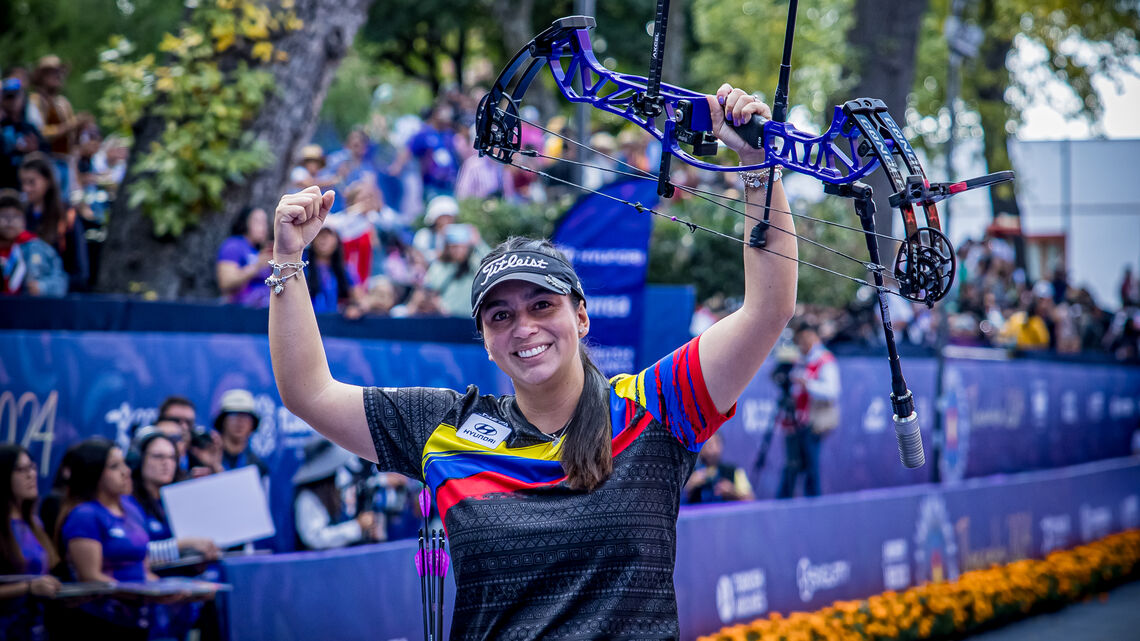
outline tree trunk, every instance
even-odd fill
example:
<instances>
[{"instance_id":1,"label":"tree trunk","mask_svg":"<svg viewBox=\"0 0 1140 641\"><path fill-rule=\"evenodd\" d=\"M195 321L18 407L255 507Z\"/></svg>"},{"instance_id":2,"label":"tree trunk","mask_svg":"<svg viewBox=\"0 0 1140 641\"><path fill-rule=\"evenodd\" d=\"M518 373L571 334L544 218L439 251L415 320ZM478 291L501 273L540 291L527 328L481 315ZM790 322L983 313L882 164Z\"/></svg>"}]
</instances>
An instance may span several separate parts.
<instances>
[{"instance_id":1,"label":"tree trunk","mask_svg":"<svg viewBox=\"0 0 1140 641\"><path fill-rule=\"evenodd\" d=\"M502 28L502 40L505 51L503 59L492 64L496 69L496 73L505 66L512 56L538 34L549 26L548 24L534 25L534 0L495 0L491 6L491 13ZM544 122L557 113L559 105L554 92L550 91L544 82L534 82L527 91L525 102L538 108Z\"/></svg>"},{"instance_id":2,"label":"tree trunk","mask_svg":"<svg viewBox=\"0 0 1140 641\"><path fill-rule=\"evenodd\" d=\"M889 108L891 116L902 126L905 122L907 99L913 87L922 17L926 10L928 0L914 0L910 2L897 2L893 0L857 0L854 7L855 21L846 35L850 53L844 66L843 74L848 81L842 84L853 87L847 95L832 104L842 104L846 99L866 97L882 99ZM874 190L877 209L875 220L878 233L891 234L896 216L888 201L891 189L883 171L879 170L865 180ZM884 252L884 261L893 259L895 248L881 245L880 249Z\"/></svg>"},{"instance_id":3,"label":"tree trunk","mask_svg":"<svg viewBox=\"0 0 1140 641\"><path fill-rule=\"evenodd\" d=\"M301 30L291 33L276 45L288 54L288 60L273 67L277 89L267 97L258 117L248 127L268 144L272 158L265 168L250 176L243 183L227 187L224 211L207 214L196 228L188 228L179 238L156 238L151 221L139 210L127 207L133 179L129 170L120 190L121 195L114 204L98 280L98 291L142 294L162 299L215 298L219 295L214 269L217 250L229 233L234 220L246 205L263 207L272 215L301 145L309 142L324 98L336 68L365 18L370 0L296 0L296 13L305 23ZM166 124L161 119L145 118L136 125L134 150L145 149L158 139ZM138 159L133 151L130 165Z\"/></svg>"},{"instance_id":4,"label":"tree trunk","mask_svg":"<svg viewBox=\"0 0 1140 641\"><path fill-rule=\"evenodd\" d=\"M1012 37L994 37L993 31L988 31L977 58L972 61L975 70L971 75L977 94L979 114L984 135L983 150L988 171L998 171L1010 168L1008 123L1015 117L1005 99L1005 93L1010 84L1010 74L1005 62L1012 48ZM1008 182L989 189L993 218L1003 214L1021 216L1015 196L1014 183ZM991 24L996 18L997 9L993 0L988 0L980 4L980 20L982 24Z\"/></svg>"}]
</instances>

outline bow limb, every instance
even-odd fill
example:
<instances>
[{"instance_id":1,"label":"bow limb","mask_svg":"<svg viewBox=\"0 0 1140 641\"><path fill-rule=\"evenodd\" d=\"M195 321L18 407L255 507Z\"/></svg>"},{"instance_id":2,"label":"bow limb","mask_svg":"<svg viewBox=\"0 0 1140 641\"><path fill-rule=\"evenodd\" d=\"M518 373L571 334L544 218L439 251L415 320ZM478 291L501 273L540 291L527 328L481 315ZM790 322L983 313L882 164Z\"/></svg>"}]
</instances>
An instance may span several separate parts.
<instances>
[{"instance_id":1,"label":"bow limb","mask_svg":"<svg viewBox=\"0 0 1140 641\"><path fill-rule=\"evenodd\" d=\"M737 129L754 148L765 148L765 162L739 166L722 166L697 157L716 153L716 141L711 132L712 120L706 94L661 82L659 93L666 119L663 128L639 112L636 102L648 92L646 77L610 71L595 58L588 31L596 25L592 17L572 16L558 20L515 54L480 104L476 119L476 149L506 163L520 147L521 135L518 108L528 88L543 68L548 68L561 94L570 102L585 103L618 116L640 127L664 145L664 150L691 166L712 171L744 171L768 168L777 165L833 184L857 181L877 168L878 160L858 152L859 131L850 126L846 115L836 107L829 130L817 136L800 131L789 124L758 119Z\"/></svg>"}]
</instances>

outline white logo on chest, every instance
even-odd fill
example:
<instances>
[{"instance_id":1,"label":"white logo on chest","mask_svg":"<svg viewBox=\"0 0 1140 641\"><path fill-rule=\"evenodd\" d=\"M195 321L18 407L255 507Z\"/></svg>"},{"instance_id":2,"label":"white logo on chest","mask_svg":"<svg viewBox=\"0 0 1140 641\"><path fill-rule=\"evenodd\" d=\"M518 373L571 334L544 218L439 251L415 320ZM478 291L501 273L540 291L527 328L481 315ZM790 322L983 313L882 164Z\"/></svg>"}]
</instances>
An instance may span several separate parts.
<instances>
[{"instance_id":1,"label":"white logo on chest","mask_svg":"<svg viewBox=\"0 0 1140 641\"><path fill-rule=\"evenodd\" d=\"M499 421L482 414L471 414L457 430L456 434L459 438L493 449L497 448L512 432L511 428Z\"/></svg>"}]
</instances>

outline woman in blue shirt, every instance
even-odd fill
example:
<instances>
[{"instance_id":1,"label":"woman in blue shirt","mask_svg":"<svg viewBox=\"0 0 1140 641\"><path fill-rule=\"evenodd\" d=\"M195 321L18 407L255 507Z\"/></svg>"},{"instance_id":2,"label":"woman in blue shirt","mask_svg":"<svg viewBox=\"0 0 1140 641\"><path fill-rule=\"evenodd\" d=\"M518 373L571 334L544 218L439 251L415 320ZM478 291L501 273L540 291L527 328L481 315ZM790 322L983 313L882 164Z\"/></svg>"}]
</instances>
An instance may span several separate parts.
<instances>
[{"instance_id":1,"label":"woman in blue shirt","mask_svg":"<svg viewBox=\"0 0 1140 641\"><path fill-rule=\"evenodd\" d=\"M46 573L57 561L54 549L33 509L38 495L36 466L24 448L13 444L1 444L0 449L0 494L8 508L8 518L0 519L0 574L38 575L38 578L0 584L0 627L6 640L32 640L45 638L44 631L43 605L39 598L54 596L59 590L60 582Z\"/></svg>"},{"instance_id":2,"label":"woman in blue shirt","mask_svg":"<svg viewBox=\"0 0 1140 641\"><path fill-rule=\"evenodd\" d=\"M146 561L149 538L142 512L132 500L123 500L131 491L130 472L121 450L106 438L96 437L82 442L76 447L57 539L61 550L77 580L110 582L125 581L137 582L156 578L147 568ZM104 598L93 601L78 608L70 619L72 638L147 639L151 614L149 605Z\"/></svg>"}]
</instances>

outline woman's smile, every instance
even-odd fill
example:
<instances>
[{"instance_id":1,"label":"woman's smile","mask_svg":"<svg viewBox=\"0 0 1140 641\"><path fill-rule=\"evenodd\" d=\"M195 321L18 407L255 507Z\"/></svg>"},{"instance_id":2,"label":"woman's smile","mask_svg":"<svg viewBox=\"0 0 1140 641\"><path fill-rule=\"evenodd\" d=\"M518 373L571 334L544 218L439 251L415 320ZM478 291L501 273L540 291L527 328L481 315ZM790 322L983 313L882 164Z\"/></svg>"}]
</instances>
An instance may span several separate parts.
<instances>
[{"instance_id":1,"label":"woman's smile","mask_svg":"<svg viewBox=\"0 0 1140 641\"><path fill-rule=\"evenodd\" d=\"M532 358L541 354L548 350L550 346L549 344L545 344L526 349L517 351L515 354L521 358L526 359Z\"/></svg>"}]
</instances>

